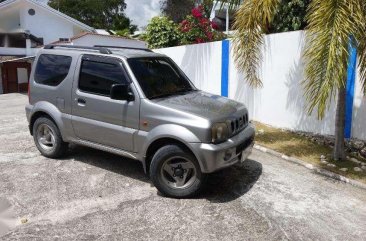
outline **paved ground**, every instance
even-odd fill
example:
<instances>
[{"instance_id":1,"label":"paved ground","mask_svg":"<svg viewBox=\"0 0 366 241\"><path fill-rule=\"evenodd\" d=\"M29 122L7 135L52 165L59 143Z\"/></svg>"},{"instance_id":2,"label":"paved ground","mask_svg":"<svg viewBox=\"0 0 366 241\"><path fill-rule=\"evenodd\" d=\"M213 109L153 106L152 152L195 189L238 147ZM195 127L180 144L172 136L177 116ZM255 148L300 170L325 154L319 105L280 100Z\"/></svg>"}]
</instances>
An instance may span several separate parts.
<instances>
[{"instance_id":1,"label":"paved ground","mask_svg":"<svg viewBox=\"0 0 366 241\"><path fill-rule=\"evenodd\" d=\"M202 195L194 199L178 200L161 197L144 174L141 165L137 162L106 153L82 147L74 147L65 159L53 160L42 157L37 151L29 134L23 108L28 98L23 95L0 95L0 240L7 240L178 240L362 240L366 240L366 191L315 174L307 169L271 156L255 151L242 169L228 169L210 176L208 186ZM24 217L29 221L24 224L20 223Z\"/></svg>"}]
</instances>

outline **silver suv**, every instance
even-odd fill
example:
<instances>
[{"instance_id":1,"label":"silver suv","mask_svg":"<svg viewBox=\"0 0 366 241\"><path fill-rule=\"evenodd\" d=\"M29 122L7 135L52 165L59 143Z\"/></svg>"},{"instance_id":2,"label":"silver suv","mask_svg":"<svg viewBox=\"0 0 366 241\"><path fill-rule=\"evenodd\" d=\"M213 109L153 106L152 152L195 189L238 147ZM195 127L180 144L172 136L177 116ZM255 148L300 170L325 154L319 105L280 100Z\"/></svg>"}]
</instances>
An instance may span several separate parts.
<instances>
[{"instance_id":1,"label":"silver suv","mask_svg":"<svg viewBox=\"0 0 366 241\"><path fill-rule=\"evenodd\" d=\"M248 112L244 105L229 99L198 90L173 61L166 56L144 49L119 48L115 47L90 47L49 45L39 51L34 64L29 84L29 104L25 107L30 131L33 136L36 146L43 156L57 159L67 151L68 143L73 143L110 152L140 161L156 187L164 195L178 198L189 197L197 194L203 185L207 174L226 167L243 162L251 151L254 139L254 127L248 120Z\"/></svg>"}]
</instances>

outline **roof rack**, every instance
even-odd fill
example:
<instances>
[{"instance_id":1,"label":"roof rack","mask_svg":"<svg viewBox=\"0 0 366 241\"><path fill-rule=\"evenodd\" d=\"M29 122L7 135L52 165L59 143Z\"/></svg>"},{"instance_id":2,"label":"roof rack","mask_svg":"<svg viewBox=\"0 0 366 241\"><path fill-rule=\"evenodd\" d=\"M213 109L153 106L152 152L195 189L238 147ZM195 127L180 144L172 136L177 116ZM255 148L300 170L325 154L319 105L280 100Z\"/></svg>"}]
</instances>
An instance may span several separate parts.
<instances>
[{"instance_id":1,"label":"roof rack","mask_svg":"<svg viewBox=\"0 0 366 241\"><path fill-rule=\"evenodd\" d=\"M128 47L116 46L100 45L94 45L94 47L103 48L121 49L139 50L150 52L154 52L151 49L145 48Z\"/></svg>"},{"instance_id":2,"label":"roof rack","mask_svg":"<svg viewBox=\"0 0 366 241\"><path fill-rule=\"evenodd\" d=\"M58 45L50 44L45 46L44 49L54 49L58 47L61 48L79 49L90 50L94 50L98 51L103 54L112 54L112 51L111 51L107 48L101 46L96 47L98 46L92 47L86 46L68 45Z\"/></svg>"}]
</instances>

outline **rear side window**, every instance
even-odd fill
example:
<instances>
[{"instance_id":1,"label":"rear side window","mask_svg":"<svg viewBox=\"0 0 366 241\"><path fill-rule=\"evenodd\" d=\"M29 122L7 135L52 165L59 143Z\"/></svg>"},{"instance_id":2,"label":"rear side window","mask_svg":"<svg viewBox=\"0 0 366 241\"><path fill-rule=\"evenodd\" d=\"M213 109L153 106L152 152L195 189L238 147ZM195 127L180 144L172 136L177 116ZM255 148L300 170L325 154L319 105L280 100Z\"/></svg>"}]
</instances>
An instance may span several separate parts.
<instances>
[{"instance_id":1,"label":"rear side window","mask_svg":"<svg viewBox=\"0 0 366 241\"><path fill-rule=\"evenodd\" d=\"M98 95L109 96L111 87L114 84L127 84L128 82L125 72L123 68L119 62L115 61L99 61L98 59L88 58L84 58L82 62L81 67L79 81L79 89L82 91Z\"/></svg>"},{"instance_id":2,"label":"rear side window","mask_svg":"<svg viewBox=\"0 0 366 241\"><path fill-rule=\"evenodd\" d=\"M42 54L38 59L34 78L36 83L42 84L50 86L56 86L60 84L65 78L68 74L72 60L72 57L68 56L58 55Z\"/></svg>"}]
</instances>

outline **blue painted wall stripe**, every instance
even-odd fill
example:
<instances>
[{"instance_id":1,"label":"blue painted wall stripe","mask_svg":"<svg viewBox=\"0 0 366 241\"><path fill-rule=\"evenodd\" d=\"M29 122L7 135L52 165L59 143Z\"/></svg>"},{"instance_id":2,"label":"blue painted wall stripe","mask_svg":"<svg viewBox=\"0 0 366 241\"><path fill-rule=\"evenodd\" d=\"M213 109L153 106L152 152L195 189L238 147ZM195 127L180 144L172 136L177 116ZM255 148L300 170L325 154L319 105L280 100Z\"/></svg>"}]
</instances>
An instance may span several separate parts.
<instances>
[{"instance_id":1,"label":"blue painted wall stripe","mask_svg":"<svg viewBox=\"0 0 366 241\"><path fill-rule=\"evenodd\" d=\"M345 125L345 138L349 139L350 138L351 138L352 127L352 123L353 103L354 99L355 85L357 58L357 49L353 46L352 42L353 40L352 39L349 47L350 51L350 54L347 73L346 94L346 104Z\"/></svg>"},{"instance_id":2,"label":"blue painted wall stripe","mask_svg":"<svg viewBox=\"0 0 366 241\"><path fill-rule=\"evenodd\" d=\"M221 95L227 97L228 97L229 73L229 66L230 44L229 40L223 40L222 43L222 55L221 82Z\"/></svg>"}]
</instances>

